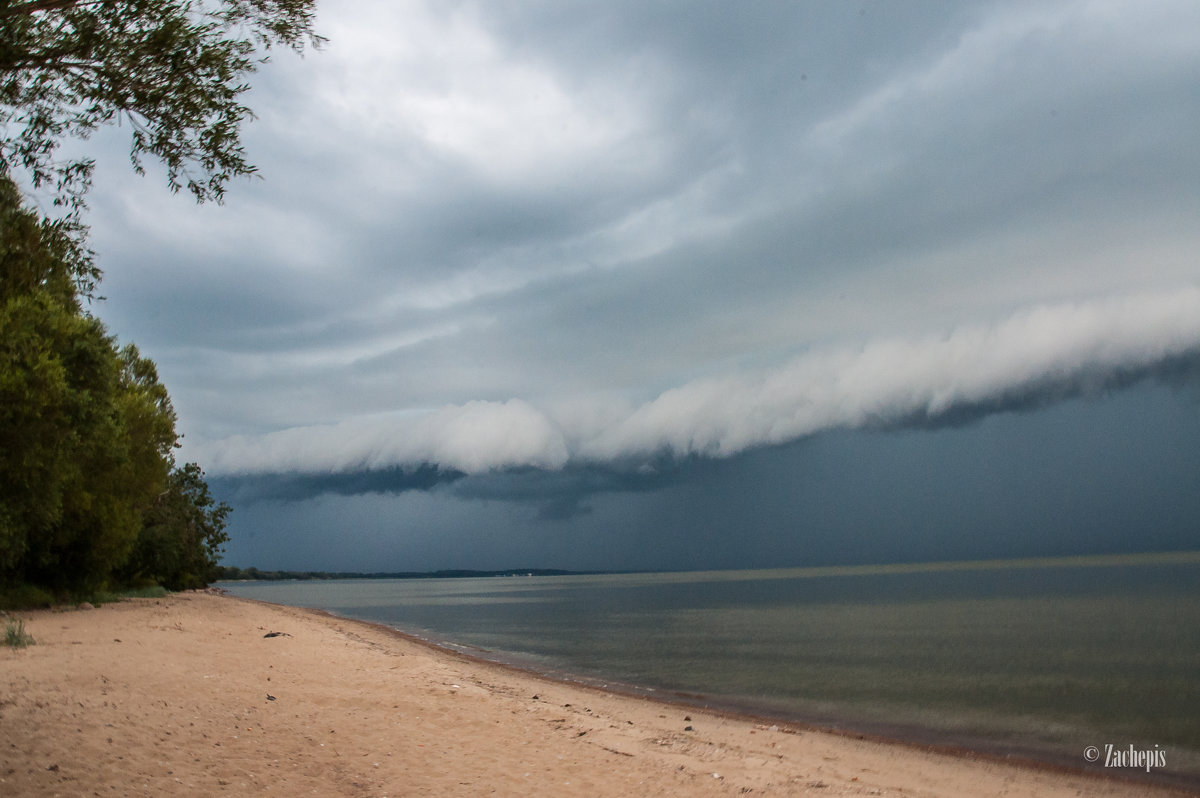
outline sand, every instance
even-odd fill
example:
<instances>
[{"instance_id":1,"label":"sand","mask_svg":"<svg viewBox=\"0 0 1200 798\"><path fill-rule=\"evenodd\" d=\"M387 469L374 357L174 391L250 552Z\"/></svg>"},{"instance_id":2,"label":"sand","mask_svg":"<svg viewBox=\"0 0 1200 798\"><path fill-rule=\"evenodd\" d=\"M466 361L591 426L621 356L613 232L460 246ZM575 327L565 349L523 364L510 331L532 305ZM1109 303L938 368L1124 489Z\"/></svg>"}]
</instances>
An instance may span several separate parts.
<instances>
[{"instance_id":1,"label":"sand","mask_svg":"<svg viewBox=\"0 0 1200 798\"><path fill-rule=\"evenodd\" d=\"M304 796L727 796L731 795L1010 796L1090 796L1177 795L1181 793L1086 775L1032 768L735 717L563 683L432 648L383 628L307 611L204 593L183 593L160 599L130 600L93 609L19 613L37 644L24 649L0 649L0 796L165 796L257 795Z\"/></svg>"}]
</instances>

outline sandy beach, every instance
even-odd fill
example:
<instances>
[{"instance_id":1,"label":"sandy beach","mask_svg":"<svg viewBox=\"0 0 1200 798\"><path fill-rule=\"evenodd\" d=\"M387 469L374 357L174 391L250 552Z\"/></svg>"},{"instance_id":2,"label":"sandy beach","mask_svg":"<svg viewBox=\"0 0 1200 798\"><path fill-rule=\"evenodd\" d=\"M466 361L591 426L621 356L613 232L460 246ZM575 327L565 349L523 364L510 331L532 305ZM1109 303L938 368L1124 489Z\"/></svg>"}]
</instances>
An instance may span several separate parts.
<instances>
[{"instance_id":1,"label":"sandy beach","mask_svg":"<svg viewBox=\"0 0 1200 798\"><path fill-rule=\"evenodd\" d=\"M1186 794L1164 789L767 723L566 684L431 648L387 629L312 612L205 593L184 593L161 599L135 599L91 609L17 613L37 642L26 649L0 649L0 796L318 795L323 796L683 796L773 795L968 796L1165 796Z\"/></svg>"}]
</instances>

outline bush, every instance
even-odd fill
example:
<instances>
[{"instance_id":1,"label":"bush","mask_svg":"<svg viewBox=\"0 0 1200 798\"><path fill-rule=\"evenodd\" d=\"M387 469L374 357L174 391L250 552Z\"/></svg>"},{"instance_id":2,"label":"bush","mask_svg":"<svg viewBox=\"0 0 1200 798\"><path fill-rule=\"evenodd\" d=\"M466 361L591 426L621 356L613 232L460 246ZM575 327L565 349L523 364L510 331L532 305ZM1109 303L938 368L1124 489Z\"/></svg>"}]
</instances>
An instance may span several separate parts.
<instances>
[{"instance_id":1,"label":"bush","mask_svg":"<svg viewBox=\"0 0 1200 798\"><path fill-rule=\"evenodd\" d=\"M0 609L20 609L49 608L56 602L53 595L45 590L29 584L17 584L0 591Z\"/></svg>"},{"instance_id":2,"label":"bush","mask_svg":"<svg viewBox=\"0 0 1200 798\"><path fill-rule=\"evenodd\" d=\"M192 462L170 472L166 490L161 493L145 514L142 528L127 561L114 575L124 584L158 584L170 590L202 588L218 578L221 547L228 539L225 528L230 507L212 498L200 467Z\"/></svg>"},{"instance_id":3,"label":"bush","mask_svg":"<svg viewBox=\"0 0 1200 798\"><path fill-rule=\"evenodd\" d=\"M127 590L122 590L120 594L120 598L162 598L169 595L169 591L164 587L157 585L153 585Z\"/></svg>"},{"instance_id":4,"label":"bush","mask_svg":"<svg viewBox=\"0 0 1200 798\"><path fill-rule=\"evenodd\" d=\"M22 648L34 644L34 640L31 635L25 631L23 621L16 619L9 619L6 623L4 639L4 644L11 648Z\"/></svg>"}]
</instances>

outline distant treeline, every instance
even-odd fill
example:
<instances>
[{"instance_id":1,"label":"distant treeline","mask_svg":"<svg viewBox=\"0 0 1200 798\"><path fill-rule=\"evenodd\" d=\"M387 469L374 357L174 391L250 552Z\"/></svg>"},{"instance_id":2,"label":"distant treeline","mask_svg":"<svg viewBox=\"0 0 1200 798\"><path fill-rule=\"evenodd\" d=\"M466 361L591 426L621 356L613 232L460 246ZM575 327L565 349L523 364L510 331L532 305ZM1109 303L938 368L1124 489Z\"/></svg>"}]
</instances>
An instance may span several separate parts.
<instances>
[{"instance_id":1,"label":"distant treeline","mask_svg":"<svg viewBox=\"0 0 1200 798\"><path fill-rule=\"evenodd\" d=\"M243 569L231 566L218 566L216 570L216 581L260 580L265 581L296 580L377 579L463 578L542 576L582 575L599 572L584 572L553 569L517 569L486 571L458 569L427 572L375 572L369 573L351 572L299 571L266 571L253 567Z\"/></svg>"}]
</instances>

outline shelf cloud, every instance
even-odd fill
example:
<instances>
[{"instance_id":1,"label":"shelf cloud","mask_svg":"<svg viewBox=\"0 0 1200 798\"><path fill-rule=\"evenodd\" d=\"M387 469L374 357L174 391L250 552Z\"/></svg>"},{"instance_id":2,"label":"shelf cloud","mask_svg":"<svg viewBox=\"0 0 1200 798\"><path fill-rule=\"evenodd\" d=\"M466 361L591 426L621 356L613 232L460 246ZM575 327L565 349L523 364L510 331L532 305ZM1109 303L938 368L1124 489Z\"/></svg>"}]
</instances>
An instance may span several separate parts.
<instances>
[{"instance_id":1,"label":"shelf cloud","mask_svg":"<svg viewBox=\"0 0 1200 798\"><path fill-rule=\"evenodd\" d=\"M312 475L395 470L460 476L512 469L560 470L570 464L641 469L662 458L724 458L758 447L787 443L833 428L888 428L950 424L992 413L1028 409L1153 377L1173 375L1200 360L1200 289L1189 287L1178 291L1030 308L990 325L962 326L941 335L868 340L860 345L807 351L778 366L699 379L663 392L643 404L588 401L542 409L525 400L477 401L392 418L356 419L333 425L292 428L255 436L236 436L192 449L216 475L287 474Z\"/></svg>"},{"instance_id":2,"label":"shelf cloud","mask_svg":"<svg viewBox=\"0 0 1200 798\"><path fill-rule=\"evenodd\" d=\"M316 28L330 43L302 59L280 54L255 75L245 149L264 179L231 186L224 204L199 206L128 170L128 128L101 129L85 145L97 161L88 219L105 280L97 315L156 362L185 434L179 459L199 462L232 506L230 561L238 565L409 569L529 565L641 567L652 549L659 567L799 562L817 550L840 562L842 541L860 540L862 556L961 554L1094 551L1194 543L1200 427L1193 386L1200 339L1200 101L1200 4L1186 0L938 3L581 3L396 0L321 0ZM758 554L725 543L730 529L757 536Z\"/></svg>"}]
</instances>

